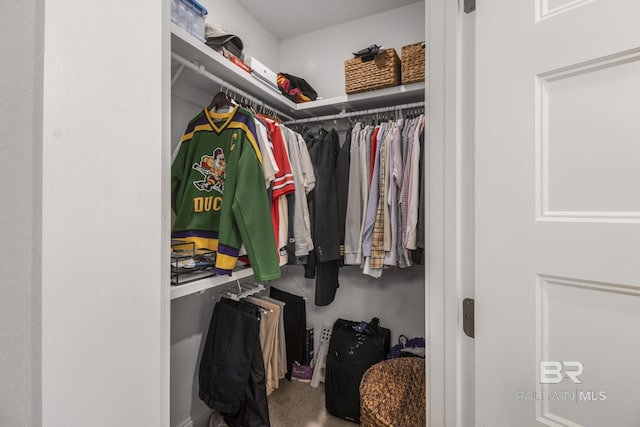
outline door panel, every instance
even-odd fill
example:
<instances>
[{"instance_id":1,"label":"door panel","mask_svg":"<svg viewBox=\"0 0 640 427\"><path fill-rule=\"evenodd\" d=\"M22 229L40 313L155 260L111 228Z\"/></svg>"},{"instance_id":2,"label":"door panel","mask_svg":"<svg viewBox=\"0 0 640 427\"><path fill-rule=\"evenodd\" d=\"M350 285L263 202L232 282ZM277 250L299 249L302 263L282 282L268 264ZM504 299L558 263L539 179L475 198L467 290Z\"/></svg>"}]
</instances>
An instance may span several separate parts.
<instances>
[{"instance_id":1,"label":"door panel","mask_svg":"<svg viewBox=\"0 0 640 427\"><path fill-rule=\"evenodd\" d=\"M640 3L634 0L586 1L546 0L495 0L483 3L476 14L476 425L496 427L551 425L636 427L640 425L640 409L634 391L640 381L640 365L634 360L640 349L636 336L640 326L640 134L640 24Z\"/></svg>"},{"instance_id":2,"label":"door panel","mask_svg":"<svg viewBox=\"0 0 640 427\"><path fill-rule=\"evenodd\" d=\"M562 13L581 6L595 0L536 0L536 6L538 14L536 15L537 20L545 19L554 15Z\"/></svg>"},{"instance_id":3,"label":"door panel","mask_svg":"<svg viewBox=\"0 0 640 427\"><path fill-rule=\"evenodd\" d=\"M640 104L640 49L621 54L537 76L537 94L539 98L536 115L536 124L538 132L537 148L539 157L536 178L541 192L538 196L541 210L539 214L546 218L590 218L604 220L640 220L640 170L638 166L637 147L640 136L640 120L636 119Z\"/></svg>"},{"instance_id":4,"label":"door panel","mask_svg":"<svg viewBox=\"0 0 640 427\"><path fill-rule=\"evenodd\" d=\"M633 367L637 362L636 345L631 338L638 334L637 314L640 310L640 287L597 282L568 278L538 275L537 279L536 318L536 352L539 360L565 361L578 359L585 367L578 385L569 380L556 384L538 384L537 395L548 395L547 399L536 399L536 416L554 426L551 420L564 425L616 426L623 425L637 425L640 415L636 394L628 392L630 379L625 377L625 367ZM612 375L616 368L620 367L620 373ZM534 398L530 395L525 398Z\"/></svg>"}]
</instances>

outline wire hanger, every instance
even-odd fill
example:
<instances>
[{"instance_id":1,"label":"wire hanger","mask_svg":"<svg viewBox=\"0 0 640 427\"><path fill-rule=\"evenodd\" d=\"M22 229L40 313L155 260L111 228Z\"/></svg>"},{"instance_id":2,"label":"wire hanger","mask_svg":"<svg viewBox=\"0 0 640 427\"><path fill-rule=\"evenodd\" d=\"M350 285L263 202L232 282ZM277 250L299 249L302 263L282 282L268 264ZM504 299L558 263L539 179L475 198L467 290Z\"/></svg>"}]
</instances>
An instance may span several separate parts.
<instances>
[{"instance_id":1,"label":"wire hanger","mask_svg":"<svg viewBox=\"0 0 640 427\"><path fill-rule=\"evenodd\" d=\"M247 300L245 296L244 298L241 299L241 300L243 304L247 304L258 309L260 312L264 314L273 313L273 310L269 308L266 308L257 304Z\"/></svg>"},{"instance_id":2,"label":"wire hanger","mask_svg":"<svg viewBox=\"0 0 640 427\"><path fill-rule=\"evenodd\" d=\"M248 301L244 301L244 298L259 292L265 290L265 288L262 284L258 283L250 287L244 288L237 278L234 289L227 288L226 290L217 292L216 294L212 296L212 300L219 301L219 297L225 296L233 300L238 301L243 300L243 302L249 303ZM237 292L232 292L232 290L235 291Z\"/></svg>"}]
</instances>

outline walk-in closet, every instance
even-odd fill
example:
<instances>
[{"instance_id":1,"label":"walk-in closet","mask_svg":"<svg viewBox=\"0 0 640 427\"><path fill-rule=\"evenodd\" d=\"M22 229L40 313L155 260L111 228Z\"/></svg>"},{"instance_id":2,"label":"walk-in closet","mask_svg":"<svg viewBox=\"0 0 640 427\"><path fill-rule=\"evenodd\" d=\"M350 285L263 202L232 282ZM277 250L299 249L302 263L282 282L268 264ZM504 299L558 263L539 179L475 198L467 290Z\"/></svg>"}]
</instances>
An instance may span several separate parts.
<instances>
[{"instance_id":1,"label":"walk-in closet","mask_svg":"<svg viewBox=\"0 0 640 427\"><path fill-rule=\"evenodd\" d=\"M400 57L403 46L415 45L429 53L427 19L428 4L424 0L320 2L237 0L197 0L206 10L206 21L241 39L243 59L248 64L253 57L271 71L301 77L317 92L316 100L296 103L208 45L205 39L172 21L172 1L165 0L161 8L147 1L115 14L110 8L99 6L92 21L72 18L61 4L46 6L44 115L42 243L42 368L43 418L51 425L102 425L88 418L115 407L118 411L105 417L113 425L142 425L172 427L208 427L212 411L203 401L199 375L214 310L219 304L234 308L238 299L257 306L256 313L273 314L265 299L279 292L301 298L305 313L304 327L313 331L313 350L321 349L322 332L340 319L377 325L390 331L390 346L398 345L400 337L423 340L422 349L431 347L426 327L429 266L428 204L429 125L428 80L345 94L345 62L373 44ZM170 256L180 236L173 227L178 216L172 206L172 167L185 141L199 130L192 122L220 94L233 102L221 115L238 108L250 109L263 120L291 130L308 151L311 140L332 132L338 151L358 126L374 128L401 120L416 122L410 139L416 142L413 199L427 222L414 235L405 265L379 258L380 265L367 271L362 259L336 264L334 287L325 297L317 290L320 273L310 275L303 261L278 262L278 278L256 279L254 268L232 265L198 276L174 275L178 260ZM327 426L351 424L326 413L322 400L324 380L317 387L297 379L282 379L268 397L272 427L297 427L308 421ZM232 163L232 154L212 152L210 158L188 164L203 176L198 188L215 193L219 177L209 180L209 161ZM366 155L368 186L373 182L375 153ZM308 420L286 418L293 409L309 408ZM220 209L216 200L204 198L198 210ZM233 256L218 249L215 262L244 254L241 247ZM121 392L98 392L96 402L89 399L93 387ZM104 20L112 20L117 31L102 32ZM95 121L84 120L90 105L95 109ZM227 126L212 116L206 127ZM323 239L325 230L318 226L312 239ZM244 241L250 265L255 251ZM366 228L363 209L357 227ZM68 31L87 35L68 38ZM67 142L57 147L56 138ZM238 136L244 128L237 123Z\"/></svg>"},{"instance_id":2,"label":"walk-in closet","mask_svg":"<svg viewBox=\"0 0 640 427\"><path fill-rule=\"evenodd\" d=\"M228 60L174 22L171 27L171 140L174 157L189 122L221 91L232 99L254 105L256 110L276 117L293 130L314 135L336 129L340 146L344 143L347 132L358 122L368 124L424 113L425 81L349 95L345 94L345 61L353 57L353 53L374 44L399 52L404 45L425 42L425 1L396 2L392 7L382 2L353 5L319 3L302 6L294 2L273 4L248 0L205 0L200 2L207 10L206 22L215 24L242 40L245 62L253 57L272 70L302 77L314 88L320 98L312 102L295 104ZM315 350L320 346L320 332L324 324L331 325L339 318L366 322L377 316L382 326L391 330L391 343L396 344L400 336L425 337L425 264L424 260L407 268L386 268L378 279L365 274L357 264L339 268L337 289L333 301L316 304L316 279L305 278L305 266L290 263L280 267L281 277L262 284L303 298L306 306L306 323L314 328ZM247 288L256 283L251 269L239 269L230 276L216 276L171 287L171 346L170 361L171 427L206 426L211 411L199 398L198 378L202 353L214 305L241 285ZM273 407L283 388L271 392L268 398ZM272 425L285 427L283 418L276 418ZM341 8L348 8L342 17Z\"/></svg>"}]
</instances>

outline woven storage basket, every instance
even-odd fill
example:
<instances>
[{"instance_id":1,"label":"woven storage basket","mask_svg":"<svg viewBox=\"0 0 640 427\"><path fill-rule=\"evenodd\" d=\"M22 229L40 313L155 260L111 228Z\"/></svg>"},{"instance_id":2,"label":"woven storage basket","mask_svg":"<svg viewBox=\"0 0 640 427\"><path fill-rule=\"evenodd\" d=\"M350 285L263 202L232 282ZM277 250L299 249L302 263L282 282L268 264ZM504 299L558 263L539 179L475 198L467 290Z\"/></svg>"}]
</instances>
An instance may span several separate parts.
<instances>
[{"instance_id":1,"label":"woven storage basket","mask_svg":"<svg viewBox=\"0 0 640 427\"><path fill-rule=\"evenodd\" d=\"M417 357L406 357L387 360L374 365L365 372L360 384L361 408L361 426L366 427L422 427L426 425L425 359Z\"/></svg>"},{"instance_id":2,"label":"woven storage basket","mask_svg":"<svg viewBox=\"0 0 640 427\"><path fill-rule=\"evenodd\" d=\"M402 47L401 51L402 63L402 85L423 81L425 80L425 50L427 49L422 47L422 42Z\"/></svg>"},{"instance_id":3,"label":"woven storage basket","mask_svg":"<svg viewBox=\"0 0 640 427\"><path fill-rule=\"evenodd\" d=\"M354 58L345 61L345 93L350 94L396 86L400 84L400 74L401 70L400 61L395 49L391 48L378 55L371 61L363 62L361 58Z\"/></svg>"}]
</instances>

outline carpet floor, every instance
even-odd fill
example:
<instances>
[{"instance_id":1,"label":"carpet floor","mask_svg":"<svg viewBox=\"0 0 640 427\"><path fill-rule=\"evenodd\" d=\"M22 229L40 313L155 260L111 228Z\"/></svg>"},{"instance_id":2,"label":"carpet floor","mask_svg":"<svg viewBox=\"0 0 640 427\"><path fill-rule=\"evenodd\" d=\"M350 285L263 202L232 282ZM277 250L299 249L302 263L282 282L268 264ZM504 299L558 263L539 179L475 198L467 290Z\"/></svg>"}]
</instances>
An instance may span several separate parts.
<instances>
[{"instance_id":1,"label":"carpet floor","mask_svg":"<svg viewBox=\"0 0 640 427\"><path fill-rule=\"evenodd\" d=\"M326 412L324 397L324 383L313 389L310 384L294 380L290 381L281 380L278 388L268 398L270 422L272 427L356 427L357 424L332 416Z\"/></svg>"}]
</instances>

